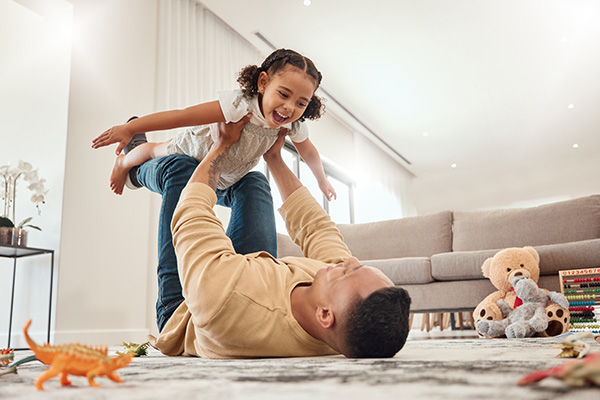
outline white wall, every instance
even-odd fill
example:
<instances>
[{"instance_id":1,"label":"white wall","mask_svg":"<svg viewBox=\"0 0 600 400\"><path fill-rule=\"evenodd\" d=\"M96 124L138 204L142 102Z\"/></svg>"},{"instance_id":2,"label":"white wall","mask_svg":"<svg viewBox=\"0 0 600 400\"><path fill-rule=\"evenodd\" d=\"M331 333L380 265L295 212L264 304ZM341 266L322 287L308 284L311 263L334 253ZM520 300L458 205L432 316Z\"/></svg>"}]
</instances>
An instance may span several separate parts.
<instances>
[{"instance_id":1,"label":"white wall","mask_svg":"<svg viewBox=\"0 0 600 400\"><path fill-rule=\"evenodd\" d=\"M451 170L446 173L415 178L409 188L413 202L419 215L445 210L462 210L493 209L511 207L527 207L600 193L600 157L590 152L600 147L600 135L598 135L598 144L587 144L589 154L575 152L569 162L555 162L551 160L545 165L532 165L522 164L510 170L500 169L485 173L478 170Z\"/></svg>"},{"instance_id":2,"label":"white wall","mask_svg":"<svg viewBox=\"0 0 600 400\"><path fill-rule=\"evenodd\" d=\"M157 3L152 0L74 0L74 25L71 81L60 266L56 320L56 343L79 340L89 343L117 344L123 341L143 341L148 330L147 311L148 274L155 228L149 221L152 194L146 191L128 191L122 196L116 196L109 190L108 180L114 157L114 147L94 150L90 147L92 139L110 126L124 122L132 115L154 112L157 21Z\"/></svg>"},{"instance_id":3,"label":"white wall","mask_svg":"<svg viewBox=\"0 0 600 400\"><path fill-rule=\"evenodd\" d=\"M37 215L34 205L30 200L31 193L22 179L17 187L16 210L17 223L29 216L34 216L32 223L42 228L41 232L29 230L28 244L32 247L58 250L60 242L66 141L70 66L72 5L64 0L47 1L49 14L42 16L11 0L0 0L0 99L0 165L10 164L15 166L19 160L29 161L37 169L40 177L46 179L45 185L49 190L46 196L46 204L41 205L41 215ZM30 331L37 340L46 340L50 275L50 256L37 256L19 260L17 264L16 289L14 309L13 332L19 333L27 318L32 318L33 324ZM8 325L13 263L12 259L0 259L0 348L5 347ZM11 347L25 346L16 335L11 343ZM57 252L55 263L57 267L61 252Z\"/></svg>"}]
</instances>

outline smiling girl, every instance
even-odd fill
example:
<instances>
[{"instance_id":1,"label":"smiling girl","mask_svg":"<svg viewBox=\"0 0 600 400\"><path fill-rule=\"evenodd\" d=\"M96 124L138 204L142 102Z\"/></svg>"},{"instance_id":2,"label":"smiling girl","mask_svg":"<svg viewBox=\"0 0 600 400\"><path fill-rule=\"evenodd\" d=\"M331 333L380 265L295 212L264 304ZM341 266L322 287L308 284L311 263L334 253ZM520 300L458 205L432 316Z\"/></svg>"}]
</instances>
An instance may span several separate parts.
<instances>
[{"instance_id":1,"label":"smiling girl","mask_svg":"<svg viewBox=\"0 0 600 400\"><path fill-rule=\"evenodd\" d=\"M117 157L110 178L110 187L117 194L121 194L125 185L131 188L137 187L133 168L151 159L173 154L186 154L202 161L214 142L210 136L218 131L217 124L221 122L236 122L251 113L250 121L243 129L240 140L230 148L217 189L225 189L235 183L256 166L261 156L276 142L280 129L285 129L292 142L317 179L321 190L328 200L336 197L335 191L325 176L318 151L309 139L307 126L303 123L306 119L315 120L321 116L323 108L319 97L314 94L320 83L322 76L311 60L292 50L278 49L267 57L261 66L251 65L241 70L238 80L242 89L217 92L218 100L200 104L180 110L164 111L132 119L126 123L109 129L92 141L92 148L98 148L118 142L116 151ZM148 143L144 132L194 126L166 142Z\"/></svg>"}]
</instances>

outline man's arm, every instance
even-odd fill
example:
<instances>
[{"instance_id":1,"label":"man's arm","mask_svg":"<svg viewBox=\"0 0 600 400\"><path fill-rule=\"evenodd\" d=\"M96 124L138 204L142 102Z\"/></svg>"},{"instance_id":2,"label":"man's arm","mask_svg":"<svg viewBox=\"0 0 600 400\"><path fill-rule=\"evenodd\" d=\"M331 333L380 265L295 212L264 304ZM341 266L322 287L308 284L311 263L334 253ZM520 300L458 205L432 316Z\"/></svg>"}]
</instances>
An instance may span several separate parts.
<instances>
[{"instance_id":1,"label":"man's arm","mask_svg":"<svg viewBox=\"0 0 600 400\"><path fill-rule=\"evenodd\" d=\"M281 155L281 150L285 141L285 133L280 132L277 140L269 150L265 153L263 157L267 165L272 176L276 183L282 198L284 202L292 193L302 186L301 182L299 180L285 163Z\"/></svg>"},{"instance_id":2,"label":"man's arm","mask_svg":"<svg viewBox=\"0 0 600 400\"><path fill-rule=\"evenodd\" d=\"M267 165L279 189L284 204L280 210L285 221L288 232L292 240L301 247L303 253L306 257L332 264L336 264L352 256L336 226L323 209L302 185L300 181L286 165L281 155L281 151L286 136L281 132L273 147L264 156Z\"/></svg>"},{"instance_id":3,"label":"man's arm","mask_svg":"<svg viewBox=\"0 0 600 400\"><path fill-rule=\"evenodd\" d=\"M241 122L219 127L219 133L215 135L214 143L209 153L198 166L182 192L176 209L173 216L171 227L183 295L191 313L194 326L200 328L206 325L219 310L227 299L238 279L248 264L246 257L236 253L231 241L226 235L221 222L215 214L213 208L217 200L214 189L217 185L223 165L223 159L229 147L238 140L242 128L249 118L243 118Z\"/></svg>"}]
</instances>

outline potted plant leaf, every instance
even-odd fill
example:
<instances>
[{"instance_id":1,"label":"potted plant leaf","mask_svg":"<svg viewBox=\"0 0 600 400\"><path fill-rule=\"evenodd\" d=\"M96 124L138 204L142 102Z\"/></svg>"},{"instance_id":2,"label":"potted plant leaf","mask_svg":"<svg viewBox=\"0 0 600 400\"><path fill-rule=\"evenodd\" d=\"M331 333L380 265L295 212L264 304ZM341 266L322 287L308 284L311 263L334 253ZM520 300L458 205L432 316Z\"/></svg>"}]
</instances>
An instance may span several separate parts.
<instances>
[{"instance_id":1,"label":"potted plant leaf","mask_svg":"<svg viewBox=\"0 0 600 400\"><path fill-rule=\"evenodd\" d=\"M15 227L12 221L5 217L0 217L0 244L4 245L21 246L26 246L27 240L27 231L25 228L35 229L41 231L39 227L28 223L33 219L33 217L29 217L22 221Z\"/></svg>"}]
</instances>

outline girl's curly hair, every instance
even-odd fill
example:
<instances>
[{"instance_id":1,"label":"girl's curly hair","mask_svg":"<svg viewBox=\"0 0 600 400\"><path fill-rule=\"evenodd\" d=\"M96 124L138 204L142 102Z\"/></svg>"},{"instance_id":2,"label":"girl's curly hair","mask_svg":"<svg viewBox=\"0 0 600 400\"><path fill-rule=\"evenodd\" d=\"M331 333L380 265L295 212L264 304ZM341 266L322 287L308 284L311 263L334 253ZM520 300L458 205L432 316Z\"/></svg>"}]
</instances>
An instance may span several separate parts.
<instances>
[{"instance_id":1,"label":"girl's curly hair","mask_svg":"<svg viewBox=\"0 0 600 400\"><path fill-rule=\"evenodd\" d=\"M318 89L322 79L322 75L311 60L292 50L288 49L278 49L269 55L260 66L254 65L249 65L243 68L240 72L237 80L240 85L242 92L249 97L255 96L259 94L258 87L258 79L261 72L265 72L271 75L280 71L288 64L293 66L303 71L314 80ZM325 108L320 97L313 95L303 114L298 120L302 122L306 119L315 120L321 117Z\"/></svg>"}]
</instances>

